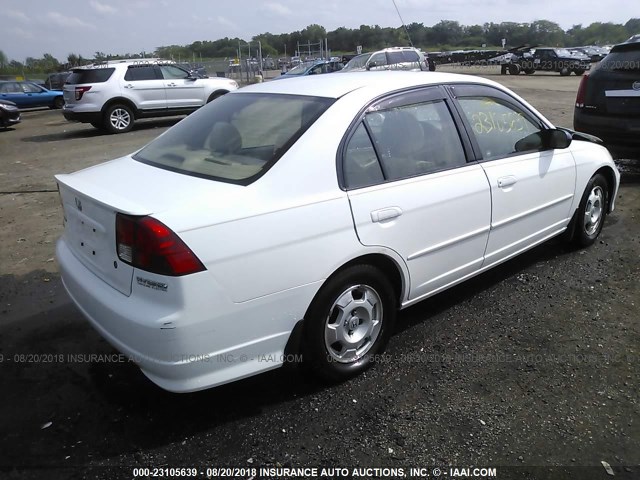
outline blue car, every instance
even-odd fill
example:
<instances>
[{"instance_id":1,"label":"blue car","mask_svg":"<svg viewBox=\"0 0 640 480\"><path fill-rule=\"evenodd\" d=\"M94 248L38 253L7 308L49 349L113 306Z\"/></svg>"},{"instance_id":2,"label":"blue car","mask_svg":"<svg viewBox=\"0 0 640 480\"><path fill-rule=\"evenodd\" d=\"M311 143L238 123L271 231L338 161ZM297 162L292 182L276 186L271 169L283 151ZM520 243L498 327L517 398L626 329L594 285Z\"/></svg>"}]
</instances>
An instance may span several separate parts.
<instances>
[{"instance_id":1,"label":"blue car","mask_svg":"<svg viewBox=\"0 0 640 480\"><path fill-rule=\"evenodd\" d=\"M9 101L14 103L20 108L48 107L52 109L60 109L64 106L63 92L49 90L32 82L26 81L0 81L0 99Z\"/></svg>"}]
</instances>

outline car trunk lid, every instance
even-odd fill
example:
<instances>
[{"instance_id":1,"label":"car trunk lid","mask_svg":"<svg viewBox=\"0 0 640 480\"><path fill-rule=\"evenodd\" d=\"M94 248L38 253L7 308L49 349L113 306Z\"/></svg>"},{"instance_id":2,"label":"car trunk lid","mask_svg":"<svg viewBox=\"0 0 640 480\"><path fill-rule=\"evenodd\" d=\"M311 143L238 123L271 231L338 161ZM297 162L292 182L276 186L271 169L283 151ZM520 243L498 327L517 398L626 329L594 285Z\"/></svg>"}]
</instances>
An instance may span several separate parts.
<instances>
[{"instance_id":1,"label":"car trunk lid","mask_svg":"<svg viewBox=\"0 0 640 480\"><path fill-rule=\"evenodd\" d=\"M120 159L75 173L56 176L64 213L64 230L63 237L72 252L84 266L112 287L127 296L131 294L134 268L118 259L116 243L116 215L120 213L137 216L158 215L189 205L198 204L200 199L214 194L220 198L230 198L229 192L240 187L172 172L138 162L128 157ZM197 221L181 218L183 226L194 227Z\"/></svg>"}]
</instances>

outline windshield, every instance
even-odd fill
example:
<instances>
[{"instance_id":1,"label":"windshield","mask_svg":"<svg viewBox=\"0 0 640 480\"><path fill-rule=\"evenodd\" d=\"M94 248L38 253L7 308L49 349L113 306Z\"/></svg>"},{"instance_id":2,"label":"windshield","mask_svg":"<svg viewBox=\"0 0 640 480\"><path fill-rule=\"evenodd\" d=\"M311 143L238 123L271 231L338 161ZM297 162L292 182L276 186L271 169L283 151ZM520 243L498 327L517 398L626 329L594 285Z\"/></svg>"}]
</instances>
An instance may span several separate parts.
<instances>
[{"instance_id":1,"label":"windshield","mask_svg":"<svg viewBox=\"0 0 640 480\"><path fill-rule=\"evenodd\" d=\"M314 64L312 63L304 63L297 66L286 73L286 75L302 75Z\"/></svg>"},{"instance_id":2,"label":"windshield","mask_svg":"<svg viewBox=\"0 0 640 480\"><path fill-rule=\"evenodd\" d=\"M251 93L225 95L192 114L146 146L133 156L135 160L182 173L245 185L250 183L266 172L333 102L333 99L292 95Z\"/></svg>"},{"instance_id":3,"label":"windshield","mask_svg":"<svg viewBox=\"0 0 640 480\"><path fill-rule=\"evenodd\" d=\"M566 49L558 48L559 49L555 49L556 54L561 57L568 57L572 56L571 52L570 51ZM579 56L580 55L584 55L580 52L577 52Z\"/></svg>"},{"instance_id":4,"label":"windshield","mask_svg":"<svg viewBox=\"0 0 640 480\"><path fill-rule=\"evenodd\" d=\"M352 70L365 69L366 63L371 55L370 53L366 54L362 54L355 57L350 60L345 66L342 70L343 72Z\"/></svg>"}]
</instances>

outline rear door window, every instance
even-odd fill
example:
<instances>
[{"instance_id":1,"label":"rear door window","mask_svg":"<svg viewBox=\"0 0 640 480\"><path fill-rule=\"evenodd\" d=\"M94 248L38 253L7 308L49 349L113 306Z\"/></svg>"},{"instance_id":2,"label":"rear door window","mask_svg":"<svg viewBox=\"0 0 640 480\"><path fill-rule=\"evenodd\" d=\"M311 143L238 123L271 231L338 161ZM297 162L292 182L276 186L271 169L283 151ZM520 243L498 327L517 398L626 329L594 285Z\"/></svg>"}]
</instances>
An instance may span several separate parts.
<instances>
[{"instance_id":1,"label":"rear door window","mask_svg":"<svg viewBox=\"0 0 640 480\"><path fill-rule=\"evenodd\" d=\"M153 65L133 65L129 66L125 75L124 80L129 81L135 81L152 80L161 79L160 73L158 67Z\"/></svg>"},{"instance_id":2,"label":"rear door window","mask_svg":"<svg viewBox=\"0 0 640 480\"><path fill-rule=\"evenodd\" d=\"M20 85L16 82L8 82L0 84L0 93L23 93L23 91L20 87Z\"/></svg>"},{"instance_id":3,"label":"rear door window","mask_svg":"<svg viewBox=\"0 0 640 480\"><path fill-rule=\"evenodd\" d=\"M353 189L460 167L467 165L467 157L455 122L446 101L441 98L438 90L429 89L428 91L417 91L385 99L370 109L347 142L343 152L343 174L344 186L348 189Z\"/></svg>"}]
</instances>

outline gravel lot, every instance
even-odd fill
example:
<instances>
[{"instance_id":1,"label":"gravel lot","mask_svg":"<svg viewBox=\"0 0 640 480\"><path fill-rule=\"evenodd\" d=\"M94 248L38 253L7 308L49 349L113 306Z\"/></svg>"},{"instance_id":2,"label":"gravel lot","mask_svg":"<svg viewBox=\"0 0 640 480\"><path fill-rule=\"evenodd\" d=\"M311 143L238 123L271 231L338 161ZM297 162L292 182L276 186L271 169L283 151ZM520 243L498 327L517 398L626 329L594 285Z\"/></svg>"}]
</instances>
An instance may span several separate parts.
<instances>
[{"instance_id":1,"label":"gravel lot","mask_svg":"<svg viewBox=\"0 0 640 480\"><path fill-rule=\"evenodd\" d=\"M169 394L152 385L131 363L121 360L72 306L61 285L54 256L54 242L61 232L61 216L53 174L78 170L134 151L180 119L146 120L128 134L111 136L99 133L90 126L67 123L58 110L25 111L22 124L0 134L0 312L0 386L3 408L0 417L0 478L133 478L132 467L198 467L203 479L207 466L405 467L482 466L497 467L498 478L609 478L601 462L608 462L618 478L640 478L640 329L638 318L640 295L640 187L635 181L623 184L615 213L608 218L600 241L587 250L576 251L555 239L498 268L401 313L396 332L379 364L362 376L342 385L325 386L295 366L211 390L192 394ZM517 77L489 75L517 91L557 125L570 126L579 77L537 74ZM114 471L104 466L124 466Z\"/></svg>"}]
</instances>

